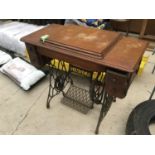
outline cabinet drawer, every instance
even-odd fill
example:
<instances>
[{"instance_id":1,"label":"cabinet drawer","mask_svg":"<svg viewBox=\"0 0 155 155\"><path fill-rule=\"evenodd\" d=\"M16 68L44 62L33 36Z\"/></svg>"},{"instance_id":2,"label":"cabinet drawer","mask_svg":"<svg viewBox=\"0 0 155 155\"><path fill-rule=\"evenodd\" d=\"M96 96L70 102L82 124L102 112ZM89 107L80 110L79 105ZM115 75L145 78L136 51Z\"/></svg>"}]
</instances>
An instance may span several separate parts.
<instances>
[{"instance_id":1,"label":"cabinet drawer","mask_svg":"<svg viewBox=\"0 0 155 155\"><path fill-rule=\"evenodd\" d=\"M105 83L105 88L108 94L112 96L122 98L126 96L127 92L128 89L130 84L131 76L128 75L130 74L124 73L120 73L113 71L109 70L106 72Z\"/></svg>"}]
</instances>

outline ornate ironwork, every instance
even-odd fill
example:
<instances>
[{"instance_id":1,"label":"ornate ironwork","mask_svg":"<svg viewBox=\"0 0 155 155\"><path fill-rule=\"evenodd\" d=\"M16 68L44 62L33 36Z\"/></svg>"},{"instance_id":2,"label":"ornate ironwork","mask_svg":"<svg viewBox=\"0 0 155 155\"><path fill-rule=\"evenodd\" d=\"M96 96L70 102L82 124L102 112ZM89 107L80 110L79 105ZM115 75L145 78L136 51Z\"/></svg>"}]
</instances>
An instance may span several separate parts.
<instances>
[{"instance_id":1,"label":"ornate ironwork","mask_svg":"<svg viewBox=\"0 0 155 155\"><path fill-rule=\"evenodd\" d=\"M115 98L111 96L109 96L107 92L104 91L104 74L102 73L98 73L95 79L92 78L93 73L89 72L91 76L91 79L90 92L87 91L81 88L79 88L73 85L73 81L70 75L72 71L70 65L67 69L64 61L58 61L57 64L58 62L57 70L55 67L55 62L51 65L49 65L49 91L47 101L47 108L50 108L50 102L54 96L58 95L61 92L63 92L64 98L63 100L64 104L68 105L73 108L84 113L87 113L89 109L92 109L94 103L98 104L102 104L102 105L98 121L96 128L95 133L98 134L100 125L103 119L109 110L110 107ZM68 89L67 93L64 93L64 89L69 82L72 86ZM84 72L82 72L82 75L85 75Z\"/></svg>"},{"instance_id":2,"label":"ornate ironwork","mask_svg":"<svg viewBox=\"0 0 155 155\"><path fill-rule=\"evenodd\" d=\"M105 117L111 106L112 102L115 98L111 96L110 97L106 91L104 94L104 96L102 101L102 105L99 117L95 132L95 134L98 134L100 125L104 117Z\"/></svg>"},{"instance_id":3,"label":"ornate ironwork","mask_svg":"<svg viewBox=\"0 0 155 155\"><path fill-rule=\"evenodd\" d=\"M97 104L101 104L103 98L104 90L104 77L102 76L104 76L102 72L100 73L98 73L96 78L94 80L93 79L91 84L90 87L90 94L92 95L90 95L93 102L95 102ZM100 80L99 78L100 76Z\"/></svg>"},{"instance_id":4,"label":"ornate ironwork","mask_svg":"<svg viewBox=\"0 0 155 155\"><path fill-rule=\"evenodd\" d=\"M55 69L55 61L54 59L54 64L51 65L50 63L49 68L49 90L47 100L47 105L46 103L47 108L50 108L50 102L54 96L58 95L61 91L62 93L64 89L69 82L72 84L73 84L73 80L71 78L69 69L67 69L64 61L58 61L58 69ZM61 71L60 69L61 67Z\"/></svg>"}]
</instances>

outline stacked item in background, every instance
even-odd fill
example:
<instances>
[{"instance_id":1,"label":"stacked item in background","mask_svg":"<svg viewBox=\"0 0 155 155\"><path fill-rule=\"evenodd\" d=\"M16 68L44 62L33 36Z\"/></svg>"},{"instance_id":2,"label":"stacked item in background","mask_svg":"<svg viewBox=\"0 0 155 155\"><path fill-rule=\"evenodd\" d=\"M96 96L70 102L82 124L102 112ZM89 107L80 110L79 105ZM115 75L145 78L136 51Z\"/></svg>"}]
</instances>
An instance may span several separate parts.
<instances>
[{"instance_id":1,"label":"stacked item in background","mask_svg":"<svg viewBox=\"0 0 155 155\"><path fill-rule=\"evenodd\" d=\"M1 66L10 61L11 59L12 61L12 57L8 54L4 52L1 50L0 51L0 66Z\"/></svg>"},{"instance_id":2,"label":"stacked item in background","mask_svg":"<svg viewBox=\"0 0 155 155\"><path fill-rule=\"evenodd\" d=\"M25 43L21 42L20 39L21 38L31 33L41 29L44 26L39 26L31 24L23 23L19 22L5 21L0 21L0 47L1 47L10 51L13 52L17 53L17 55L24 57L26 56L26 48Z\"/></svg>"},{"instance_id":3,"label":"stacked item in background","mask_svg":"<svg viewBox=\"0 0 155 155\"><path fill-rule=\"evenodd\" d=\"M37 69L28 63L23 60L19 58L12 59L12 57L4 51L0 50L0 66L2 66L0 69L1 72L6 75L11 79L16 82L19 86L25 90L31 89L29 88L36 83L45 76L45 73L40 70ZM21 38L31 33L41 29L44 26L38 26L36 25L19 22L16 22L4 20L5 21L0 21L0 48L4 49L10 52L11 55L16 55L25 58L27 53L25 43L20 41Z\"/></svg>"},{"instance_id":4,"label":"stacked item in background","mask_svg":"<svg viewBox=\"0 0 155 155\"><path fill-rule=\"evenodd\" d=\"M111 27L110 23L108 19L66 19L65 22L65 24L72 24L88 27L92 27L100 29L107 29L111 28Z\"/></svg>"},{"instance_id":5,"label":"stacked item in background","mask_svg":"<svg viewBox=\"0 0 155 155\"><path fill-rule=\"evenodd\" d=\"M20 58L16 57L18 58L11 59L13 58L8 54L0 50L0 66L3 66L0 69L1 72L6 75L11 79L16 82L19 86L25 90L29 90L33 84L34 85L36 83L45 76L45 73L40 70L37 69L33 66L26 62Z\"/></svg>"}]
</instances>

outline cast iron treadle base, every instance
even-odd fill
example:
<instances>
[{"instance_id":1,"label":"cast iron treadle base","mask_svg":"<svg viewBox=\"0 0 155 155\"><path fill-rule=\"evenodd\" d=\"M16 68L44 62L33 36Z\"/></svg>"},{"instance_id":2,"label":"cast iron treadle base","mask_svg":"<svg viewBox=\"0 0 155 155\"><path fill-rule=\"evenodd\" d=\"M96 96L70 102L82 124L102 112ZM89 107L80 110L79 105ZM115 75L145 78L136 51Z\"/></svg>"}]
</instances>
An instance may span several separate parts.
<instances>
[{"instance_id":1,"label":"cast iron treadle base","mask_svg":"<svg viewBox=\"0 0 155 155\"><path fill-rule=\"evenodd\" d=\"M71 85L67 92L65 93L64 94L64 98L62 99L62 103L75 109L85 114L91 109L93 108L93 103L90 98L90 94L89 91L86 90L75 86L76 85Z\"/></svg>"}]
</instances>

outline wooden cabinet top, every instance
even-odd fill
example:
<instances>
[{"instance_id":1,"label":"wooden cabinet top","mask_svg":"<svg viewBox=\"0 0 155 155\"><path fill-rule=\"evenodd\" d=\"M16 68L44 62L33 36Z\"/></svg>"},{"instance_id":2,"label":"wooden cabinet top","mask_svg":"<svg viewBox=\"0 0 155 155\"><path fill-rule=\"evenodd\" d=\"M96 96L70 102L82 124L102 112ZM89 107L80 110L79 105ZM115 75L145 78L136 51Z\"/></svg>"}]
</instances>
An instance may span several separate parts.
<instances>
[{"instance_id":1,"label":"wooden cabinet top","mask_svg":"<svg viewBox=\"0 0 155 155\"><path fill-rule=\"evenodd\" d=\"M103 30L99 30L95 28L87 28L82 26L68 25L63 26L63 25L52 24L40 30L22 38L21 40L27 43L35 46L49 49L53 52L57 52L60 54L72 55L74 57L80 58L87 61L98 64L129 72L133 72L137 64L140 60L145 50L148 45L148 42L130 37L125 37L121 36L121 34L116 32ZM48 42L42 43L39 38L44 35L49 35Z\"/></svg>"}]
</instances>

